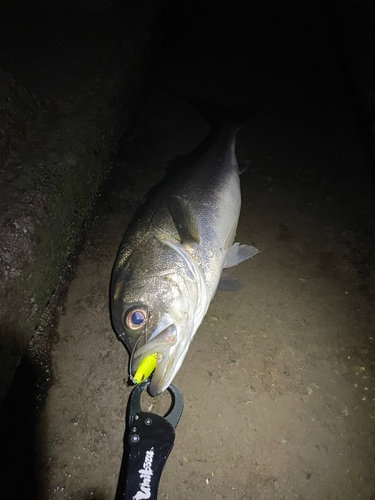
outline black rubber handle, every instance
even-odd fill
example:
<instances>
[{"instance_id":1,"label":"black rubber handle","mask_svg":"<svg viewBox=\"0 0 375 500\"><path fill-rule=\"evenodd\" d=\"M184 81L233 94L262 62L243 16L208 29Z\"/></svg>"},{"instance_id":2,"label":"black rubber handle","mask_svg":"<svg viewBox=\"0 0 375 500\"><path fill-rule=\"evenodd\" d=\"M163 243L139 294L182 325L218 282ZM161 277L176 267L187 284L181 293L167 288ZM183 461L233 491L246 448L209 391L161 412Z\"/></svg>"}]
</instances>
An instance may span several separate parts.
<instances>
[{"instance_id":1,"label":"black rubber handle","mask_svg":"<svg viewBox=\"0 0 375 500\"><path fill-rule=\"evenodd\" d=\"M127 426L124 438L124 451L115 500L138 500L147 499L156 500L160 478L165 464L174 444L175 434L175 428L181 415L183 407L182 395L177 387L171 385L168 389L172 396L172 407L165 417L152 413L142 412L140 407L139 400L142 391L149 383L142 383L134 389L129 399L127 419Z\"/></svg>"}]
</instances>

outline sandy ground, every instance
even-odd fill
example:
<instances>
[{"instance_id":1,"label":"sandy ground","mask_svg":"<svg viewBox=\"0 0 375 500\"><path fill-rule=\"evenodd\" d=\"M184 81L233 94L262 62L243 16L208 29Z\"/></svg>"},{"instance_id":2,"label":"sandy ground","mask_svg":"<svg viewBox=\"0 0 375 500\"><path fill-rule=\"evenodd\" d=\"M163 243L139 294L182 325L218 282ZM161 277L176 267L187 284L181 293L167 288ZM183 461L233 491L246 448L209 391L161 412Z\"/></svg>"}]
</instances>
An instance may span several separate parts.
<instances>
[{"instance_id":1,"label":"sandy ground","mask_svg":"<svg viewBox=\"0 0 375 500\"><path fill-rule=\"evenodd\" d=\"M237 241L255 245L262 252L232 271L245 285L236 293L217 293L174 382L184 394L185 408L176 433L176 442L160 481L159 498L184 500L222 498L241 500L332 500L375 499L374 457L375 399L374 366L374 256L373 189L355 122L355 115L337 57L324 36L313 43L301 24L284 27L269 43L258 51L263 38L273 34L271 27L246 31L241 23L228 42L219 38L226 11L222 13L210 38L205 38L203 26L207 18L197 20L189 46L187 28L174 42L131 140L120 160L111 186L103 190L95 224L85 246L58 325L59 339L53 350L54 381L38 425L40 499L113 500L121 458L126 405L132 387L126 386L128 355L111 330L108 312L108 290L111 268L124 230L144 193L163 176L165 162L201 142L209 127L175 93L188 92L229 104L256 104L261 110L252 123L239 134L237 151L239 159L252 161L248 170L241 176L243 201ZM157 412L165 402L162 397L144 401L145 409ZM310 12L304 22L309 26Z\"/></svg>"}]
</instances>

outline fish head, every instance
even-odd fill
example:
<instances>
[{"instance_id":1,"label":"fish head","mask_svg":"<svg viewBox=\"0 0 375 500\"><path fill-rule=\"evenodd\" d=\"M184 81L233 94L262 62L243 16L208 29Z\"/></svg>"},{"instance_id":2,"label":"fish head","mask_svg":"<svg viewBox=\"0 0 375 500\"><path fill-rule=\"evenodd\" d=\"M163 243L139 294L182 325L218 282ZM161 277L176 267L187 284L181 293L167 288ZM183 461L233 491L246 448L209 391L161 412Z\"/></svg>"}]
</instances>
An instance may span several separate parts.
<instances>
[{"instance_id":1,"label":"fish head","mask_svg":"<svg viewBox=\"0 0 375 500\"><path fill-rule=\"evenodd\" d=\"M156 367L148 390L154 397L167 389L180 367L196 330L195 313L198 301L197 286L189 271L184 269L180 262L172 264L175 254L171 253L170 266L165 266L165 258L163 268L159 273L149 262L143 273L137 272L136 276L132 273L125 273L115 286L112 297L112 320L117 333L130 352L130 376L134 375L141 361L151 355L157 353ZM149 271L153 267L153 273Z\"/></svg>"}]
</instances>

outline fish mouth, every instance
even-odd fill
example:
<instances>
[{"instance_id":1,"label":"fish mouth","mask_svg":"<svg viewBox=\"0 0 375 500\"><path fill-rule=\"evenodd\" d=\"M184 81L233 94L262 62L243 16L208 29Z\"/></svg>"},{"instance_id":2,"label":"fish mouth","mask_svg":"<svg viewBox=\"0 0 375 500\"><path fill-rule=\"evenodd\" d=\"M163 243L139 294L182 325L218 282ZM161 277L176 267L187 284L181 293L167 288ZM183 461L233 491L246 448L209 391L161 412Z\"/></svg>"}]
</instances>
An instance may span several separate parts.
<instances>
[{"instance_id":1,"label":"fish mouth","mask_svg":"<svg viewBox=\"0 0 375 500\"><path fill-rule=\"evenodd\" d=\"M171 363L171 349L177 344L177 329L175 324L170 324L164 329L160 328L163 322L161 322L147 342L142 346L138 347L136 342L131 355L130 366L131 375L134 375L139 365L142 360L157 353L157 358L155 370L153 374L149 388L149 393L154 397L165 391L172 381L175 372Z\"/></svg>"}]
</instances>

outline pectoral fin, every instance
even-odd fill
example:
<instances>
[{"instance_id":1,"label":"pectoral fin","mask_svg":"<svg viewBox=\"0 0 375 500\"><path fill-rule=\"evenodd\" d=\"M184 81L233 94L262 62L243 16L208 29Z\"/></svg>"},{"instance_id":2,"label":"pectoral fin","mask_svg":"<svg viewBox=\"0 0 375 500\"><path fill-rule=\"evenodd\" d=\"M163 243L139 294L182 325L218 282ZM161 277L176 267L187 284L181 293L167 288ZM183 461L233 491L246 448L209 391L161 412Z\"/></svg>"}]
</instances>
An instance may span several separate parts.
<instances>
[{"instance_id":1,"label":"pectoral fin","mask_svg":"<svg viewBox=\"0 0 375 500\"><path fill-rule=\"evenodd\" d=\"M195 218L194 217L186 200L177 196L170 196L167 201L167 206L181 240L181 244L186 244L199 243L200 241L199 233Z\"/></svg>"}]
</instances>

